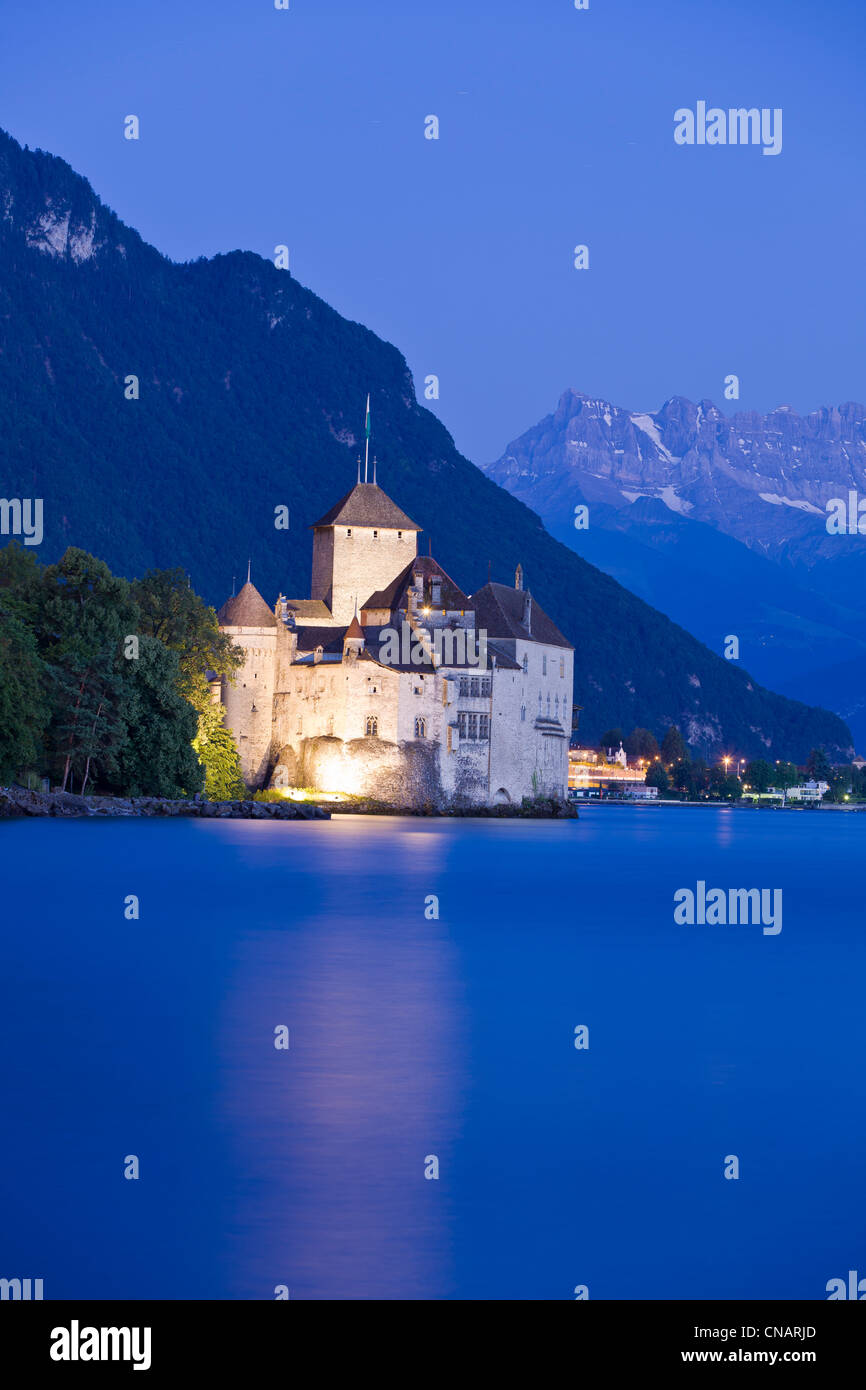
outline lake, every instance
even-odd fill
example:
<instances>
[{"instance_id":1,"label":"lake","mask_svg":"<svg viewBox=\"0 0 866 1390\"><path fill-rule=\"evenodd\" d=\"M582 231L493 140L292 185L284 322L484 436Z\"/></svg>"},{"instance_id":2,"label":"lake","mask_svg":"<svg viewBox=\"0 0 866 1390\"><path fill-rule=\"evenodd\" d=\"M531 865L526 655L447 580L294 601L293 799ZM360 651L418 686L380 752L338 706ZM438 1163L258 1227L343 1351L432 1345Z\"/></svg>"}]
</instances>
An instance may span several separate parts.
<instances>
[{"instance_id":1,"label":"lake","mask_svg":"<svg viewBox=\"0 0 866 1390\"><path fill-rule=\"evenodd\" d=\"M585 1285L591 1299L826 1298L826 1281L866 1267L863 1177L866 1150L864 878L866 874L866 815L589 805L576 822L335 818L330 822L35 820L0 823L4 905L0 1017L2 1117L0 1276L43 1278L45 1298L273 1299L280 1285L295 1299L571 1299ZM783 889L783 929L773 936L759 925L677 925L673 893L701 881L709 887Z\"/></svg>"}]
</instances>

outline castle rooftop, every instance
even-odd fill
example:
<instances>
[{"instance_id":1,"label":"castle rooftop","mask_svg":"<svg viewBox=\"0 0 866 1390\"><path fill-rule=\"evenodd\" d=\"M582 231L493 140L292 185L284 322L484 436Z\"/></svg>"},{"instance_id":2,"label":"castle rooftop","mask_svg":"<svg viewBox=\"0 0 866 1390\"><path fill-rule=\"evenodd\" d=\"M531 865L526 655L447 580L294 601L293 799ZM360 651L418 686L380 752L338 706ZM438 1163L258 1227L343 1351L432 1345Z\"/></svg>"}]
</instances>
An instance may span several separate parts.
<instances>
[{"instance_id":1,"label":"castle rooftop","mask_svg":"<svg viewBox=\"0 0 866 1390\"><path fill-rule=\"evenodd\" d=\"M224 627L277 627L277 619L255 586L248 580L237 594L228 599L219 610L217 616L220 625Z\"/></svg>"},{"instance_id":2,"label":"castle rooftop","mask_svg":"<svg viewBox=\"0 0 866 1390\"><path fill-rule=\"evenodd\" d=\"M340 525L415 531L421 530L384 492L376 483L358 483L315 523L311 529Z\"/></svg>"},{"instance_id":3,"label":"castle rooftop","mask_svg":"<svg viewBox=\"0 0 866 1390\"><path fill-rule=\"evenodd\" d=\"M476 626L487 631L489 639L523 639L572 650L572 646L543 610L526 590L514 588L500 583L489 582L471 598L476 614Z\"/></svg>"}]
</instances>

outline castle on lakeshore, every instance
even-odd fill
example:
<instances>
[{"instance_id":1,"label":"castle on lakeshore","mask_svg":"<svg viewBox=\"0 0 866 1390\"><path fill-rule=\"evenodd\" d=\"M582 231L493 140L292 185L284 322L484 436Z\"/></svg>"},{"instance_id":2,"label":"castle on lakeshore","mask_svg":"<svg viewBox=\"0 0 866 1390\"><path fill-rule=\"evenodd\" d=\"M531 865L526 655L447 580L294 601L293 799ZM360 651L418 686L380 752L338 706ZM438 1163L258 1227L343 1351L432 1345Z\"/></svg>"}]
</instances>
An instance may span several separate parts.
<instances>
[{"instance_id":1,"label":"castle on lakeshore","mask_svg":"<svg viewBox=\"0 0 866 1390\"><path fill-rule=\"evenodd\" d=\"M471 806L515 803L537 794L565 798L568 784L568 748L572 725L573 648L524 587L520 565L513 586L489 582L472 597L465 594L433 558L417 555L418 526L374 483L359 482L314 525L311 597L294 599L279 595L272 611L250 580L218 610L220 627L244 653L244 661L233 679L213 683L238 746L244 778L251 787L305 787L327 792L359 793L399 805Z\"/></svg>"}]
</instances>

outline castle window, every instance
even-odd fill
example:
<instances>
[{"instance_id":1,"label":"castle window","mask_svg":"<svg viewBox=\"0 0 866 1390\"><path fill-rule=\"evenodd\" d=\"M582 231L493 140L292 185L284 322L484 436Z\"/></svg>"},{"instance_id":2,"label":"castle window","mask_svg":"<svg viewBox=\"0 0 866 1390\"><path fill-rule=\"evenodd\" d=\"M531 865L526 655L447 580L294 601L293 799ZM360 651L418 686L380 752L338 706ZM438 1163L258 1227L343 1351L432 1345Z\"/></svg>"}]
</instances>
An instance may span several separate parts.
<instances>
[{"instance_id":1,"label":"castle window","mask_svg":"<svg viewBox=\"0 0 866 1390\"><path fill-rule=\"evenodd\" d=\"M468 677L462 676L459 679L459 695L462 697L467 697L470 693L470 682Z\"/></svg>"},{"instance_id":2,"label":"castle window","mask_svg":"<svg viewBox=\"0 0 866 1390\"><path fill-rule=\"evenodd\" d=\"M440 606L441 602L441 582L438 580L433 580L432 585L432 601L435 606Z\"/></svg>"},{"instance_id":3,"label":"castle window","mask_svg":"<svg viewBox=\"0 0 866 1390\"><path fill-rule=\"evenodd\" d=\"M525 722L526 714L526 709L525 705L521 705L521 713L520 715L521 721Z\"/></svg>"},{"instance_id":4,"label":"castle window","mask_svg":"<svg viewBox=\"0 0 866 1390\"><path fill-rule=\"evenodd\" d=\"M480 693L480 681L478 677L471 677L471 690L470 692L472 696L478 696Z\"/></svg>"},{"instance_id":5,"label":"castle window","mask_svg":"<svg viewBox=\"0 0 866 1390\"><path fill-rule=\"evenodd\" d=\"M560 678L564 678L565 674L565 662L564 657L560 657Z\"/></svg>"},{"instance_id":6,"label":"castle window","mask_svg":"<svg viewBox=\"0 0 866 1390\"><path fill-rule=\"evenodd\" d=\"M368 716L365 721L365 737L378 737L378 719L374 716Z\"/></svg>"},{"instance_id":7,"label":"castle window","mask_svg":"<svg viewBox=\"0 0 866 1390\"><path fill-rule=\"evenodd\" d=\"M461 711L458 715L458 731L461 739L465 739L467 735L467 714Z\"/></svg>"},{"instance_id":8,"label":"castle window","mask_svg":"<svg viewBox=\"0 0 866 1390\"><path fill-rule=\"evenodd\" d=\"M415 738L417 739L426 737L426 721L422 718L416 718L414 722L414 730Z\"/></svg>"},{"instance_id":9,"label":"castle window","mask_svg":"<svg viewBox=\"0 0 866 1390\"><path fill-rule=\"evenodd\" d=\"M468 715L468 738L475 741L478 737L478 716L475 712Z\"/></svg>"},{"instance_id":10,"label":"castle window","mask_svg":"<svg viewBox=\"0 0 866 1390\"><path fill-rule=\"evenodd\" d=\"M486 741L489 737L489 715L482 714L479 718L479 738Z\"/></svg>"},{"instance_id":11,"label":"castle window","mask_svg":"<svg viewBox=\"0 0 866 1390\"><path fill-rule=\"evenodd\" d=\"M558 720L559 717L559 699L558 694L555 698L555 713Z\"/></svg>"},{"instance_id":12,"label":"castle window","mask_svg":"<svg viewBox=\"0 0 866 1390\"><path fill-rule=\"evenodd\" d=\"M482 696L489 696L491 692L491 681L489 677L485 678L481 678L480 687L480 692Z\"/></svg>"},{"instance_id":13,"label":"castle window","mask_svg":"<svg viewBox=\"0 0 866 1390\"><path fill-rule=\"evenodd\" d=\"M403 532L398 530L397 535L397 537L398 541L402 540L403 536Z\"/></svg>"},{"instance_id":14,"label":"castle window","mask_svg":"<svg viewBox=\"0 0 866 1390\"><path fill-rule=\"evenodd\" d=\"M542 674L545 675L547 674L547 656L548 655L544 654L542 660Z\"/></svg>"},{"instance_id":15,"label":"castle window","mask_svg":"<svg viewBox=\"0 0 866 1390\"><path fill-rule=\"evenodd\" d=\"M524 653L522 664L523 673L526 674L528 671L528 654Z\"/></svg>"},{"instance_id":16,"label":"castle window","mask_svg":"<svg viewBox=\"0 0 866 1390\"><path fill-rule=\"evenodd\" d=\"M379 534L378 530L374 529L373 532L373 539L378 539L379 535Z\"/></svg>"},{"instance_id":17,"label":"castle window","mask_svg":"<svg viewBox=\"0 0 866 1390\"><path fill-rule=\"evenodd\" d=\"M538 717L541 717L542 711L542 696L539 690L538 697Z\"/></svg>"},{"instance_id":18,"label":"castle window","mask_svg":"<svg viewBox=\"0 0 866 1390\"><path fill-rule=\"evenodd\" d=\"M551 698L548 692L546 699L546 714L549 719L551 712Z\"/></svg>"},{"instance_id":19,"label":"castle window","mask_svg":"<svg viewBox=\"0 0 866 1390\"><path fill-rule=\"evenodd\" d=\"M347 528L347 533L346 531L347 538L352 538L352 530L351 528Z\"/></svg>"}]
</instances>

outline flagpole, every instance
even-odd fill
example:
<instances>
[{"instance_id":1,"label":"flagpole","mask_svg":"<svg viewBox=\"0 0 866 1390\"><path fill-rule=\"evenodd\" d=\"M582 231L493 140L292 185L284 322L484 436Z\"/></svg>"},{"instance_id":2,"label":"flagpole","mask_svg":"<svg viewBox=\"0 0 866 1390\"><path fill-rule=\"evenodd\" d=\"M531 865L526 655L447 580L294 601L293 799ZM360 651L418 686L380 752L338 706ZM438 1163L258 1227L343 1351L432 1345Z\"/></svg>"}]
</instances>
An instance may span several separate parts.
<instances>
[{"instance_id":1,"label":"flagpole","mask_svg":"<svg viewBox=\"0 0 866 1390\"><path fill-rule=\"evenodd\" d=\"M365 445L365 453L364 482L367 483L368 479L368 460L370 432L370 398L368 393L367 399L365 425L365 432L366 436Z\"/></svg>"}]
</instances>

